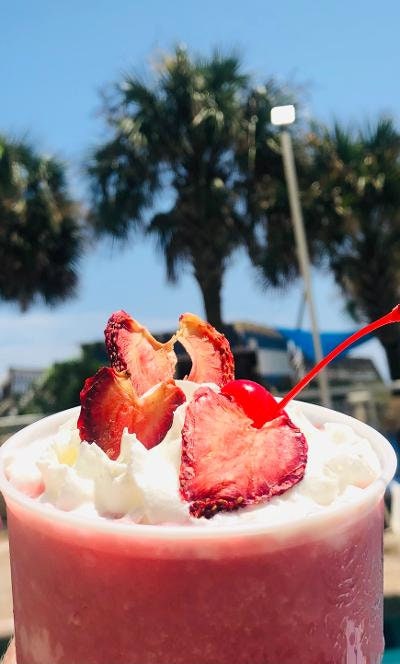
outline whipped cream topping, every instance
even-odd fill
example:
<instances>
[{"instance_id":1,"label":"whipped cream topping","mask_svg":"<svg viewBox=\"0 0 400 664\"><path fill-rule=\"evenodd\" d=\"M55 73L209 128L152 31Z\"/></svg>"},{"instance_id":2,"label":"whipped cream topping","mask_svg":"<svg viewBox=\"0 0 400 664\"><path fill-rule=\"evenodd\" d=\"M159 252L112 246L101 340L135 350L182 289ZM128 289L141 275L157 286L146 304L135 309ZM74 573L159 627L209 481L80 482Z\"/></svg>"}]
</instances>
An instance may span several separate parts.
<instances>
[{"instance_id":1,"label":"whipped cream topping","mask_svg":"<svg viewBox=\"0 0 400 664\"><path fill-rule=\"evenodd\" d=\"M211 520L192 518L189 513L189 504L179 496L179 473L181 454L181 433L187 406L196 390L203 386L187 381L176 381L186 395L186 402L176 409L172 426L161 443L150 450L146 449L134 435L125 431L122 437L120 454L116 460L111 460L98 445L80 441L75 418L64 424L54 436L38 441L10 455L6 460L5 468L7 477L18 489L42 502L61 510L72 511L96 518L114 518L149 524L215 524L250 521L279 523L318 512L329 506L353 501L381 472L380 463L368 440L357 435L347 424L327 423L321 428L316 428L303 414L300 405L289 405L287 412L292 420L305 435L308 445L308 459L304 479L283 494L268 501L227 513L218 513ZM208 384L214 391L219 391L218 386Z\"/></svg>"}]
</instances>

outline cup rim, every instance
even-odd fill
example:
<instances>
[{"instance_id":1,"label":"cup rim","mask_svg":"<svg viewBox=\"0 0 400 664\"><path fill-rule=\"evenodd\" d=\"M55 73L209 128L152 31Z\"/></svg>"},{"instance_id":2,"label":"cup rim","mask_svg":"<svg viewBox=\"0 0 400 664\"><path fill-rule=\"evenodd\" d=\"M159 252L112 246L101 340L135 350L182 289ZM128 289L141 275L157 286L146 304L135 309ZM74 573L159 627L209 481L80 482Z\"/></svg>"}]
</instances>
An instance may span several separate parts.
<instances>
[{"instance_id":1,"label":"cup rim","mask_svg":"<svg viewBox=\"0 0 400 664\"><path fill-rule=\"evenodd\" d=\"M262 521L212 525L207 523L197 527L185 524L174 525L129 523L103 518L93 518L70 511L60 510L49 504L41 503L21 492L6 478L3 466L4 457L14 445L23 446L26 438L32 439L32 434L37 433L44 428L49 430L45 435L49 435L70 418L79 415L79 406L45 417L25 427L14 434L0 446L0 490L3 494L7 504L8 500L48 520L97 532L118 535L128 535L144 539L183 540L200 540L283 533L306 527L311 529L325 523L328 517L336 520L349 511L377 501L382 497L387 486L394 476L397 460L393 447L383 435L368 425L348 415L318 405L295 400L291 404L300 406L304 415L314 423L341 423L350 425L359 435L369 440L380 461L382 472L356 499L333 506L328 506L319 512L307 515L297 516L279 523L270 523Z\"/></svg>"}]
</instances>

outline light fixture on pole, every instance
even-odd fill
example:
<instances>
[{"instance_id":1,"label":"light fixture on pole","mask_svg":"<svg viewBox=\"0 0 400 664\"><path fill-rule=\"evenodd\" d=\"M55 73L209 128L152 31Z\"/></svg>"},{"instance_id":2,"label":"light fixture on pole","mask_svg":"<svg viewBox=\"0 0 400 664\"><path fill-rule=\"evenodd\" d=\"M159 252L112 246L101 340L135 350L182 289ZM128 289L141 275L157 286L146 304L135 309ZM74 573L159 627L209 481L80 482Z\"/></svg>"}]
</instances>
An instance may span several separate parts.
<instances>
[{"instance_id":1,"label":"light fixture on pole","mask_svg":"<svg viewBox=\"0 0 400 664\"><path fill-rule=\"evenodd\" d=\"M322 358L322 348L312 290L309 254L308 250L300 201L296 170L290 133L286 129L282 129L280 136L284 169L288 192L290 206L300 270L304 282L305 296L308 305L311 323L313 344L315 357L318 363ZM290 105L272 107L271 112L271 121L273 125L284 127L291 124L295 121L295 107ZM321 399L324 406L331 407L331 402L327 374L323 370L318 377Z\"/></svg>"}]
</instances>

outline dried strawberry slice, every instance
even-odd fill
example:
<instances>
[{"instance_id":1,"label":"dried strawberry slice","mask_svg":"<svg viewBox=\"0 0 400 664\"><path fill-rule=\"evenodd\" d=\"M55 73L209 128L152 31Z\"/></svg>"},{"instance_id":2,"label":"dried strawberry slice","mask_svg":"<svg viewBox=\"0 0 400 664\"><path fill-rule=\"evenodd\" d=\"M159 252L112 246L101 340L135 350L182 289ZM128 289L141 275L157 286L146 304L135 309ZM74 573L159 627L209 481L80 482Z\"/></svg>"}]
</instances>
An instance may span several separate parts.
<instances>
[{"instance_id":1,"label":"dried strawberry slice","mask_svg":"<svg viewBox=\"0 0 400 664\"><path fill-rule=\"evenodd\" d=\"M127 371L138 394L142 394L159 382L173 377L176 363L176 356L173 349L175 341L180 341L191 357L192 365L189 380L200 382L213 382L220 386L234 379L234 359L227 339L208 323L193 314L187 313L180 316L180 329L167 343L160 343L140 324L124 311L117 311L110 317L105 332L106 345L113 368L120 372Z\"/></svg>"},{"instance_id":2,"label":"dried strawberry slice","mask_svg":"<svg viewBox=\"0 0 400 664\"><path fill-rule=\"evenodd\" d=\"M211 325L194 314L186 313L180 316L180 327L177 333L177 338L184 347L192 359L192 367L188 379L199 383L206 382L212 382L222 386L234 379L234 360L228 340Z\"/></svg>"},{"instance_id":3,"label":"dried strawberry slice","mask_svg":"<svg viewBox=\"0 0 400 664\"><path fill-rule=\"evenodd\" d=\"M153 390L141 398L137 396L127 372L118 372L111 368L103 367L92 377L87 379L81 392L81 410L78 420L78 424L81 440L97 443L107 454L112 459L117 458L120 450L121 437L125 426L130 433L135 433L140 441L149 449L160 443L171 426L175 409L185 401L185 395L175 384L172 380L161 383Z\"/></svg>"},{"instance_id":4,"label":"dried strawberry slice","mask_svg":"<svg viewBox=\"0 0 400 664\"><path fill-rule=\"evenodd\" d=\"M183 498L191 503L190 510L195 517L212 517L217 511L228 511L263 501L286 491L300 481L304 475L307 458L307 443L303 434L291 421L285 412L256 430L252 421L236 403L208 388L201 388L195 394L187 409L182 435L182 455L180 473L180 491Z\"/></svg>"},{"instance_id":5,"label":"dried strawberry slice","mask_svg":"<svg viewBox=\"0 0 400 664\"><path fill-rule=\"evenodd\" d=\"M138 400L140 408L135 420L132 430L136 434L138 439L149 449L160 443L170 428L172 424L174 413L177 407L184 403L186 399L184 392L171 379L160 384L154 389Z\"/></svg>"},{"instance_id":6,"label":"dried strawberry slice","mask_svg":"<svg viewBox=\"0 0 400 664\"><path fill-rule=\"evenodd\" d=\"M129 427L137 409L135 396L130 379L126 373L118 373L110 368L103 367L99 369L95 375L86 380L80 394L81 404L81 409L78 421L78 427L81 439L90 442L95 442L107 453L110 458L115 459L119 453L121 437L124 427Z\"/></svg>"},{"instance_id":7,"label":"dried strawberry slice","mask_svg":"<svg viewBox=\"0 0 400 664\"><path fill-rule=\"evenodd\" d=\"M119 372L124 371L128 372L136 392L141 395L159 382L173 378L176 362L176 356L173 349L173 339L164 344L157 341L145 327L141 325L122 309L112 314L108 321L105 331L105 340L107 349L113 368Z\"/></svg>"}]
</instances>

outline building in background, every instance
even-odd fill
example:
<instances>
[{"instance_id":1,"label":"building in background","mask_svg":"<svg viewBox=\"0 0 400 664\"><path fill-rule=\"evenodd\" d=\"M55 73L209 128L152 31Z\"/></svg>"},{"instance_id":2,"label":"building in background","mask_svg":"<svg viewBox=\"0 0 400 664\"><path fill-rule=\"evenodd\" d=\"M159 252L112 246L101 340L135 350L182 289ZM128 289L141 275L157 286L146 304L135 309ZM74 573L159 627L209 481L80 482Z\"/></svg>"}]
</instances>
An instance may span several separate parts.
<instances>
[{"instance_id":1,"label":"building in background","mask_svg":"<svg viewBox=\"0 0 400 664\"><path fill-rule=\"evenodd\" d=\"M311 333L296 329L276 329L244 322L236 322L232 326L238 335L244 347L252 349L256 355L255 371L259 376L259 380L278 395L285 393L307 373L315 363L314 352ZM326 368L334 409L348 413L375 426L379 426L388 396L388 391L379 372L371 359L352 357L344 352ZM321 333L321 339L324 356L352 333L348 332ZM300 399L320 404L318 384L314 379L301 393ZM364 343L371 337L364 337L358 344Z\"/></svg>"},{"instance_id":2,"label":"building in background","mask_svg":"<svg viewBox=\"0 0 400 664\"><path fill-rule=\"evenodd\" d=\"M18 403L21 397L25 395L33 385L36 382L42 377L44 370L36 368L13 368L8 369L7 373L0 384L0 416L14 414Z\"/></svg>"}]
</instances>

